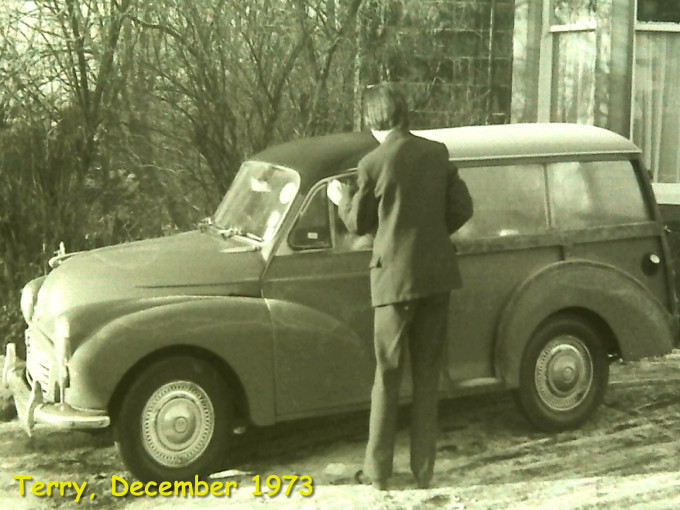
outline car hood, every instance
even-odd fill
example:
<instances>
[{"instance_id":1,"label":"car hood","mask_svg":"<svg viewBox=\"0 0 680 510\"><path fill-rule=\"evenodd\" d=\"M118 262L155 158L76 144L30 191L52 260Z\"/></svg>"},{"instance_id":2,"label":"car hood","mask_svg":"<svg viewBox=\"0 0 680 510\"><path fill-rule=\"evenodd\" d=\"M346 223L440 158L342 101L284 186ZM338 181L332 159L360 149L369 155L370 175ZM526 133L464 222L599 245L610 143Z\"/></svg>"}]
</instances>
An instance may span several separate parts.
<instances>
[{"instance_id":1,"label":"car hood","mask_svg":"<svg viewBox=\"0 0 680 510\"><path fill-rule=\"evenodd\" d=\"M224 295L260 296L259 281L265 265L261 253L251 245L233 238L229 239L198 231L193 231L172 236L123 244L79 253L65 260L47 276L38 294L34 317L53 318L73 310L100 304L146 300L171 296Z\"/></svg>"}]
</instances>

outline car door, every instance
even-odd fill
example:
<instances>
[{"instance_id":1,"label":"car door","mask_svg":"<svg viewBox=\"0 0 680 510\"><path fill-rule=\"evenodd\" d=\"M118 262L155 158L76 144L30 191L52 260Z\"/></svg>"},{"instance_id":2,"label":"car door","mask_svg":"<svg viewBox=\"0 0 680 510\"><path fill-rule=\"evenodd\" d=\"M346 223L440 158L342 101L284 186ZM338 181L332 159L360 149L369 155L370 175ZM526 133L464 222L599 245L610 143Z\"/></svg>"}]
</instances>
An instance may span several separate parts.
<instances>
[{"instance_id":1,"label":"car door","mask_svg":"<svg viewBox=\"0 0 680 510\"><path fill-rule=\"evenodd\" d=\"M369 265L372 243L371 236L358 237L349 234L337 214L337 208L327 199L326 188L329 178L310 191L289 231L278 247L263 277L263 293L270 309L275 334L274 361L277 418L296 417L362 406L369 402L375 361L373 346L373 312L370 302ZM350 180L350 174L342 177Z\"/></svg>"},{"instance_id":2,"label":"car door","mask_svg":"<svg viewBox=\"0 0 680 510\"><path fill-rule=\"evenodd\" d=\"M549 229L545 172L544 165L524 162L460 168L459 173L469 188L474 204L474 216L452 237L458 249L458 259L463 281L463 287L452 292L449 319L448 379L454 387L490 383L495 379L494 352L499 317L513 291L535 272L562 259L560 237Z\"/></svg>"}]
</instances>

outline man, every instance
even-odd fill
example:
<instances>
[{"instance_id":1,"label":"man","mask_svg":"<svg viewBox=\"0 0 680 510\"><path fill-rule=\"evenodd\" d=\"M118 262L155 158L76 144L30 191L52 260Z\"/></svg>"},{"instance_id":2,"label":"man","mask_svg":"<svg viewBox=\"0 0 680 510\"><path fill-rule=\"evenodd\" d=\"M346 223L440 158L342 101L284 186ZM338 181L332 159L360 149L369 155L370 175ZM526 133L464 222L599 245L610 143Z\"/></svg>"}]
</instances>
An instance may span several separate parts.
<instances>
[{"instance_id":1,"label":"man","mask_svg":"<svg viewBox=\"0 0 680 510\"><path fill-rule=\"evenodd\" d=\"M406 349L410 352L413 386L413 399L411 415L411 468L419 487L428 488L433 473L436 443L439 374L445 350L449 292L462 284L450 236L472 216L472 201L467 188L448 158L448 150L443 144L415 136L408 131L408 111L405 98L387 84L367 89L364 107L364 121L371 130L389 130L388 134L373 132L382 143L358 163L358 188L352 197L349 187L334 180L328 187L328 197L338 205L340 215L350 231L360 235L376 230L370 267L372 304L374 308L374 324L376 368L371 404L369 435L364 470L376 488L386 490L392 468L400 383ZM356 478L363 483L365 476L360 470Z\"/></svg>"}]
</instances>

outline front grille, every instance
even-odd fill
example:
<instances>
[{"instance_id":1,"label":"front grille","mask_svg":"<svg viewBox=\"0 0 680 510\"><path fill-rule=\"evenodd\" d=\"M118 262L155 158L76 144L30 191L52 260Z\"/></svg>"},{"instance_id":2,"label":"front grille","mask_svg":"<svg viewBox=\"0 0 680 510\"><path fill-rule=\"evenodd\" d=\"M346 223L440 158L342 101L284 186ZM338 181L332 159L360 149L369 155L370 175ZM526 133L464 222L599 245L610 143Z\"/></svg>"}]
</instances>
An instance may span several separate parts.
<instances>
[{"instance_id":1,"label":"front grille","mask_svg":"<svg viewBox=\"0 0 680 510\"><path fill-rule=\"evenodd\" d=\"M55 401L55 385L50 380L51 370L54 363L53 350L51 342L29 328L26 332L26 370L28 382L33 386L35 381L40 382L43 392L43 396L46 401L51 402Z\"/></svg>"}]
</instances>

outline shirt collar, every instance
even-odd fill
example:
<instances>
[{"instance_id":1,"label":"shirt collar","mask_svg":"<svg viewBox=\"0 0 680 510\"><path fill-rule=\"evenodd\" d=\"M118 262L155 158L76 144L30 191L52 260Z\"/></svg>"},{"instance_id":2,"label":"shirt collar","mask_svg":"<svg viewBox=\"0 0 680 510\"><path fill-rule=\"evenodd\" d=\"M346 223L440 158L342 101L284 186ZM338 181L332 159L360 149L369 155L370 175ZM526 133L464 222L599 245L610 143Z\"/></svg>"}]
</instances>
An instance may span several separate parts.
<instances>
[{"instance_id":1,"label":"shirt collar","mask_svg":"<svg viewBox=\"0 0 680 510\"><path fill-rule=\"evenodd\" d=\"M395 128L393 128L389 130L376 130L372 129L371 131L375 139L381 144L382 144L389 135L394 131L395 131Z\"/></svg>"}]
</instances>

